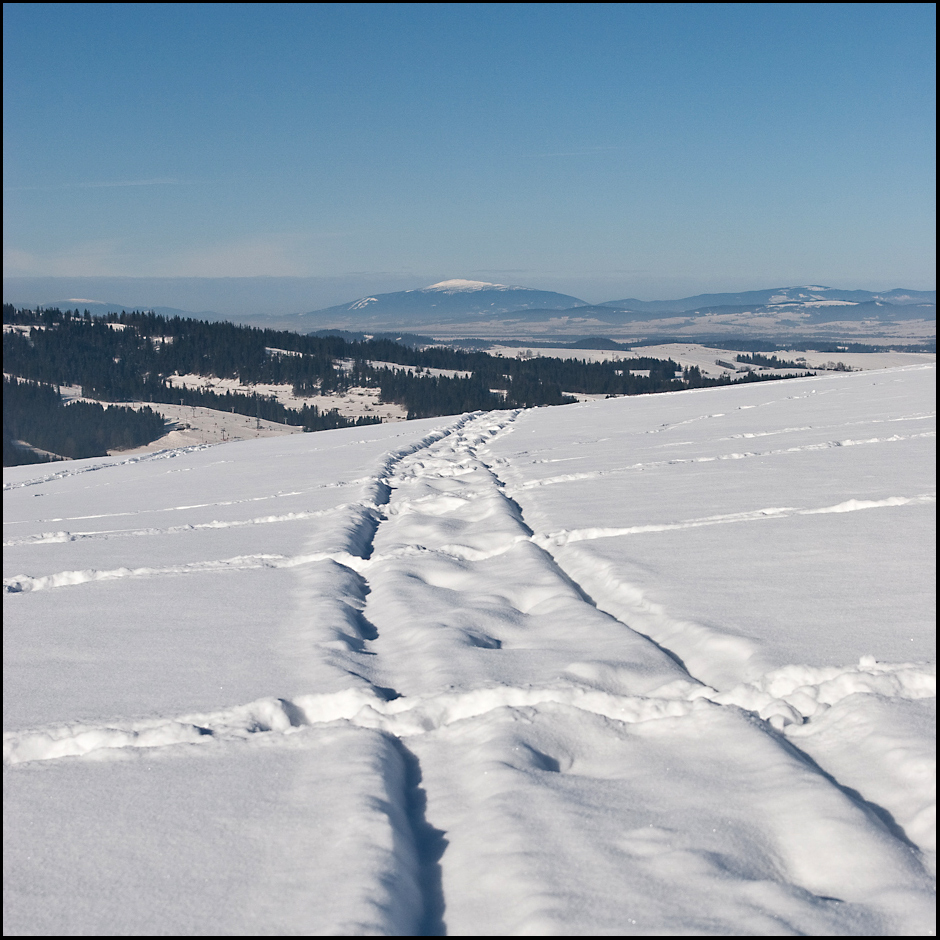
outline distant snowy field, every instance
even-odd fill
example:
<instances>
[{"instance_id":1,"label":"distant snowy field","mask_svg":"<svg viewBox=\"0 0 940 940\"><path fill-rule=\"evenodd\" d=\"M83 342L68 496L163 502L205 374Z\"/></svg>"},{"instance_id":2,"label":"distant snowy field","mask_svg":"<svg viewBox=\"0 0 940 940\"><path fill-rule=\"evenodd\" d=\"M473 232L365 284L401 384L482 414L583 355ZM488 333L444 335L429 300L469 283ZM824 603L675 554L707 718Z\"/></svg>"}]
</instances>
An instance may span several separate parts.
<instances>
[{"instance_id":1,"label":"distant snowy field","mask_svg":"<svg viewBox=\"0 0 940 940\"><path fill-rule=\"evenodd\" d=\"M4 471L4 931L9 934L467 934L932 935L934 930L935 516L935 366L921 366L261 439Z\"/></svg>"},{"instance_id":2,"label":"distant snowy field","mask_svg":"<svg viewBox=\"0 0 940 940\"><path fill-rule=\"evenodd\" d=\"M733 364L736 355L749 351L710 347L695 343L674 343L640 346L627 350L603 350L549 347L541 347L531 343L527 345L496 345L488 349L489 354L511 358L521 354L568 359L584 359L591 362L621 360L641 356L656 358L671 358L683 367L697 367L706 375L714 377L733 374L736 370L719 365L717 359ZM874 370L919 364L936 364L936 353L889 352L883 353L824 353L802 350L777 350L771 353L781 360L792 361L803 358L808 369L825 370L828 362L841 362L852 370ZM761 369L762 374L793 374L793 367L778 370Z\"/></svg>"}]
</instances>

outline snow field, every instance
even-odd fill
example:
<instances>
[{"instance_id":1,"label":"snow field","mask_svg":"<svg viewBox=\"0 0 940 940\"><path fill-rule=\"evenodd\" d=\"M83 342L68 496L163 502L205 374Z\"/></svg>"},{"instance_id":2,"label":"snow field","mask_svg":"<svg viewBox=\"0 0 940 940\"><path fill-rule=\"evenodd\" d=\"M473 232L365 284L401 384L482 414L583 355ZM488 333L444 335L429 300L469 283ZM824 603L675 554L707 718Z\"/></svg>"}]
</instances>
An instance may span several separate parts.
<instances>
[{"instance_id":1,"label":"snow field","mask_svg":"<svg viewBox=\"0 0 940 940\"><path fill-rule=\"evenodd\" d=\"M60 386L60 392L64 400L95 402L108 409L111 405L136 409L148 407L162 415L173 428L156 440L136 448L110 451L111 455L124 457L155 453L172 449L176 450L200 445L301 433L302 428L247 416L203 407L152 402L127 401L110 403L82 397L80 386Z\"/></svg>"},{"instance_id":2,"label":"snow field","mask_svg":"<svg viewBox=\"0 0 940 940\"><path fill-rule=\"evenodd\" d=\"M932 934L933 671L930 556L933 368L922 367L271 439L121 461L80 461L45 475L33 467L6 471L5 583L8 932L431 934Z\"/></svg>"},{"instance_id":3,"label":"snow field","mask_svg":"<svg viewBox=\"0 0 940 940\"><path fill-rule=\"evenodd\" d=\"M456 933L564 934L589 932L635 935L687 933L735 934L842 933L848 918L860 918L876 933L921 907L914 884L926 884L909 854L872 826L863 811L733 709L697 709L688 716L626 725L558 706L492 713L479 723L456 726L446 735L418 739L413 746L425 770L429 818L446 833L455 864L443 867L449 926Z\"/></svg>"},{"instance_id":4,"label":"snow field","mask_svg":"<svg viewBox=\"0 0 940 940\"><path fill-rule=\"evenodd\" d=\"M9 933L190 934L295 934L311 926L325 935L408 935L418 930L420 862L407 809L408 769L392 738L367 730L334 726L307 730L303 737L256 740L250 748L211 745L182 753L178 748L109 752L119 759L56 762L25 765L5 781L8 805L3 827L8 846L29 846L29 852L5 855L5 930Z\"/></svg>"}]
</instances>

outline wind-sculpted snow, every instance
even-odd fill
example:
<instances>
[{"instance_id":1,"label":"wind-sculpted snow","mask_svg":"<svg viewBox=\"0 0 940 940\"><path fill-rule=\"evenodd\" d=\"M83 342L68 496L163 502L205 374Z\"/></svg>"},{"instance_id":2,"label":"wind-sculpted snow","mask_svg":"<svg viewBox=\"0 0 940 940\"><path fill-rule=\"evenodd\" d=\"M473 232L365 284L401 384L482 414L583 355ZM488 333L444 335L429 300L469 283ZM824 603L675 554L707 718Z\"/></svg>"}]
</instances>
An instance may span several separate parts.
<instances>
[{"instance_id":1,"label":"wind-sculpted snow","mask_svg":"<svg viewBox=\"0 0 940 940\"><path fill-rule=\"evenodd\" d=\"M769 507L747 512L733 513L663 524L640 525L623 528L592 528L569 531L564 530L534 538L538 543L560 547L571 542L638 534L696 528L704 526L753 522L792 515L807 515L850 512L869 509L935 502L935 494L924 494L913 497L894 496L878 500L865 500L849 499L834 506L806 509L790 507Z\"/></svg>"},{"instance_id":2,"label":"wind-sculpted snow","mask_svg":"<svg viewBox=\"0 0 940 940\"><path fill-rule=\"evenodd\" d=\"M913 368L253 441L130 461L78 461L44 477L28 467L5 473L5 730L7 933L593 934L924 935L933 933L935 678L932 611L933 369ZM741 440L779 438L774 449L740 452Z\"/></svg>"},{"instance_id":3,"label":"wind-sculpted snow","mask_svg":"<svg viewBox=\"0 0 940 940\"><path fill-rule=\"evenodd\" d=\"M306 726L344 719L360 727L382 730L400 738L423 734L503 708L533 707L550 703L629 723L689 715L710 703L738 706L768 720L777 729L803 724L853 695L872 694L886 698L915 700L936 698L936 669L915 664L880 664L869 658L856 666L837 668L786 667L723 693L689 680L678 679L646 696L617 695L567 682L544 688L501 685L388 700L371 687L353 688L334 693L296 696L293 700L267 698L219 712L101 726L76 724L25 732L4 733L4 762L10 764L82 755L111 748L149 748L175 744L194 744L211 737L218 739L239 738L263 732L292 733Z\"/></svg>"}]
</instances>

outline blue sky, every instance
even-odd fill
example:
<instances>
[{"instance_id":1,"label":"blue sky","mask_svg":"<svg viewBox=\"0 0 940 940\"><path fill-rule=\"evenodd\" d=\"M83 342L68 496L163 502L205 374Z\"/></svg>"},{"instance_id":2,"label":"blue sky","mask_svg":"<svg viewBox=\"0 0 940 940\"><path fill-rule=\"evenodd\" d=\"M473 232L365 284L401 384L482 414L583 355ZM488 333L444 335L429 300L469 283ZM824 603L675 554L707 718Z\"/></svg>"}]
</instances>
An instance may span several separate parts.
<instances>
[{"instance_id":1,"label":"blue sky","mask_svg":"<svg viewBox=\"0 0 940 940\"><path fill-rule=\"evenodd\" d=\"M934 6L930 4L5 4L4 8L4 276L224 277L262 275L360 279L366 290L410 288L449 276L560 289L594 301L809 283L873 289L934 287Z\"/></svg>"}]
</instances>

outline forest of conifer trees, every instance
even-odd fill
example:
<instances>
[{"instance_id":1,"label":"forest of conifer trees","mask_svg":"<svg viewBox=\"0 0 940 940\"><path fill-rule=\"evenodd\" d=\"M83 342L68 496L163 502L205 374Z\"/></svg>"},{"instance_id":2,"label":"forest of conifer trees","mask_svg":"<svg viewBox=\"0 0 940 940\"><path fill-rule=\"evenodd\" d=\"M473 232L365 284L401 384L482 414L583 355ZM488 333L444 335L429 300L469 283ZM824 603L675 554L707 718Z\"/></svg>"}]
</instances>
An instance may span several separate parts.
<instances>
[{"instance_id":1,"label":"forest of conifer trees","mask_svg":"<svg viewBox=\"0 0 940 940\"><path fill-rule=\"evenodd\" d=\"M52 405L56 385L80 386L83 397L105 402L149 402L200 406L301 427L308 431L377 423L377 417L344 418L334 410L322 411L312 403L291 409L269 396L178 387L167 381L171 376L189 374L239 380L240 385L289 385L299 398L363 387L379 388L382 401L401 404L410 419L475 411L563 404L576 400L566 393L633 395L729 383L729 378L707 379L696 369L681 370L677 362L643 357L603 362L554 358L507 359L441 346L417 348L387 339L353 341L337 336L310 335L176 317L169 318L141 311L94 317L86 310L20 309L4 304L4 373L34 384L18 386L11 399L9 425L4 397L4 462L7 466L8 442L20 440L65 457L95 456L160 437L155 423L118 415L130 409ZM428 374L429 369L458 371L454 376ZM737 381L755 381L762 377L749 373ZM47 416L39 420L40 399Z\"/></svg>"}]
</instances>

